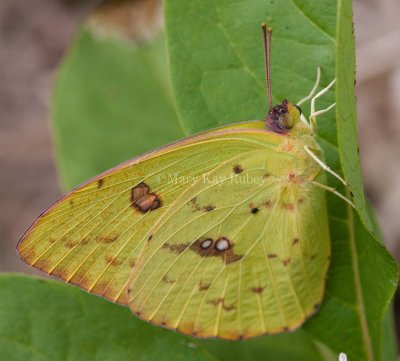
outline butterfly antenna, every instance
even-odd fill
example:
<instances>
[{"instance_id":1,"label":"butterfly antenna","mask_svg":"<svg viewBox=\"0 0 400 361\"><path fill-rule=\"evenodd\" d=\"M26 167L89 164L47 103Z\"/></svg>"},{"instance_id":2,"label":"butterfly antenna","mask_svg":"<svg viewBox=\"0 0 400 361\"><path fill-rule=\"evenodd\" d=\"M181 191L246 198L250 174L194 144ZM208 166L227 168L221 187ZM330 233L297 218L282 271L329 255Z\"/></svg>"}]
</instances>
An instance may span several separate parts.
<instances>
[{"instance_id":1,"label":"butterfly antenna","mask_svg":"<svg viewBox=\"0 0 400 361\"><path fill-rule=\"evenodd\" d=\"M273 28L267 28L266 24L262 23L261 27L262 27L263 40L264 50L264 57L266 73L266 82L267 92L269 105L269 109L268 113L272 108L272 94L271 90L270 69L270 60L272 29Z\"/></svg>"}]
</instances>

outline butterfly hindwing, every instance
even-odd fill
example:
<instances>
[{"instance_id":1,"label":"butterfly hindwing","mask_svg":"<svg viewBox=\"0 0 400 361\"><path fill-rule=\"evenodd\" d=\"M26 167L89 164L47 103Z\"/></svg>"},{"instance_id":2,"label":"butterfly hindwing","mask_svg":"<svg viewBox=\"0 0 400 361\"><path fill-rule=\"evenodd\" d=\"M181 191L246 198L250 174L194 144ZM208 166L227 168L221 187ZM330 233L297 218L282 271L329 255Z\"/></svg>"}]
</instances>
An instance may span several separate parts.
<instances>
[{"instance_id":1,"label":"butterfly hindwing","mask_svg":"<svg viewBox=\"0 0 400 361\"><path fill-rule=\"evenodd\" d=\"M280 145L274 149L256 149L221 162L180 195L151 230L151 238L146 243L131 275L128 287L130 308L142 318L156 324L201 337L218 337L230 339L248 338L263 334L283 332L296 328L315 311L322 299L330 249L324 193L307 181L309 174L315 169L304 160L292 154L280 151Z\"/></svg>"}]
</instances>

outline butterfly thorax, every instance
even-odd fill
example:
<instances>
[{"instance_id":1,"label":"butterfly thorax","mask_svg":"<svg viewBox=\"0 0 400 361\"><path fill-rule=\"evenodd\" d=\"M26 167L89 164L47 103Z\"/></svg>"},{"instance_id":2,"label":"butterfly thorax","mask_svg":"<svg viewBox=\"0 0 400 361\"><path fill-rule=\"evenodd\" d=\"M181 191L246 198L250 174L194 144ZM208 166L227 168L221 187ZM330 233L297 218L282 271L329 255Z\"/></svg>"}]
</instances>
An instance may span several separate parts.
<instances>
[{"instance_id":1,"label":"butterfly thorax","mask_svg":"<svg viewBox=\"0 0 400 361\"><path fill-rule=\"evenodd\" d=\"M317 176L320 170L315 161L310 158L305 149L306 146L321 157L323 157L323 152L316 140L312 128L305 122L301 118L301 110L297 105L290 103L286 98L282 103L273 107L268 114L266 120L266 126L269 131L282 135L285 139L281 146L281 150L294 155L299 159L299 167L304 171L304 175L308 178L313 178Z\"/></svg>"}]
</instances>

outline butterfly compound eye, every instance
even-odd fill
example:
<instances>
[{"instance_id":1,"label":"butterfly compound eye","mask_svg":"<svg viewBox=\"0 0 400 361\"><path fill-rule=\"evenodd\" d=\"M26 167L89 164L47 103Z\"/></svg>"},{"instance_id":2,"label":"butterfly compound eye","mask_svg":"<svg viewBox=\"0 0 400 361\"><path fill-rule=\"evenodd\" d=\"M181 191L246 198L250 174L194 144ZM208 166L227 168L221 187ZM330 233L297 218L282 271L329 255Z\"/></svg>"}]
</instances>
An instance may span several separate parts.
<instances>
[{"instance_id":1,"label":"butterfly compound eye","mask_svg":"<svg viewBox=\"0 0 400 361\"><path fill-rule=\"evenodd\" d=\"M291 129L291 128L288 123L288 118L286 114L283 114L279 116L277 123L278 128L283 132L288 130Z\"/></svg>"}]
</instances>

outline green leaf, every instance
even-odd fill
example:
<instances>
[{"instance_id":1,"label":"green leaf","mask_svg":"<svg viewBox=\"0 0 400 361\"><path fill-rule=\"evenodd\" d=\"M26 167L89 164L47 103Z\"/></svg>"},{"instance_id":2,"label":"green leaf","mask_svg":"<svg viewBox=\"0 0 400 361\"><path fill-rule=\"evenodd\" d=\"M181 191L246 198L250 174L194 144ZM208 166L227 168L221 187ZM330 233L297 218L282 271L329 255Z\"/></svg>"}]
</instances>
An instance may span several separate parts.
<instances>
[{"instance_id":1,"label":"green leaf","mask_svg":"<svg viewBox=\"0 0 400 361\"><path fill-rule=\"evenodd\" d=\"M384 318L384 326L382 338L382 357L381 355L382 360L394 361L398 360L397 356L398 354L397 343L397 339L395 330L395 326L393 304L387 311Z\"/></svg>"},{"instance_id":2,"label":"green leaf","mask_svg":"<svg viewBox=\"0 0 400 361\"><path fill-rule=\"evenodd\" d=\"M381 348L383 321L384 314L396 286L397 272L395 263L384 248L369 234L356 214L349 206L347 210L347 218L331 217L332 261L328 279L326 297L319 313L308 322L304 327L313 338L327 345L333 350L346 352L351 360L381 360Z\"/></svg>"},{"instance_id":3,"label":"green leaf","mask_svg":"<svg viewBox=\"0 0 400 361\"><path fill-rule=\"evenodd\" d=\"M331 223L333 246L333 259L328 286L328 294L324 307L331 310L322 314L309 324L309 332L317 338L329 344L335 349L344 346L352 360L356 355L364 360L380 360L383 352L381 348L385 311L396 288L398 276L395 262L377 240L375 235L380 233L370 216L368 207L365 201L357 142L356 109L354 89L355 79L355 57L351 0L338 0L337 15L336 68L337 79L336 90L336 109L337 141L341 167L353 193L358 214L347 205L339 217L331 216ZM317 322L334 325L329 332L338 334L342 329L342 335L336 340L327 333L320 332ZM331 214L339 209L330 202ZM358 323L358 329L353 330L352 325ZM352 277L344 277L344 274L352 274ZM344 245L341 240L349 240ZM353 317L355 322L349 322ZM353 292L346 292L346 288ZM349 282L346 287L346 278Z\"/></svg>"},{"instance_id":4,"label":"green leaf","mask_svg":"<svg viewBox=\"0 0 400 361\"><path fill-rule=\"evenodd\" d=\"M73 286L68 286L52 281L13 275L1 275L0 280L0 359L10 361L86 361L90 360L103 361L121 360L206 361L215 360L194 340L151 325L139 320L130 313L129 309L108 302L98 297L94 297Z\"/></svg>"},{"instance_id":5,"label":"green leaf","mask_svg":"<svg viewBox=\"0 0 400 361\"><path fill-rule=\"evenodd\" d=\"M272 53L272 86L274 102L282 101L286 97L295 102L304 97L311 89L314 83L318 64L322 69L322 85L327 85L334 77L336 10L336 1L272 0L263 1L241 0L195 0L188 3L182 0L167 0L165 7L166 28L172 80L177 103L182 122L191 133L225 124L252 119L264 119L267 109L267 99L265 85L265 72L260 23L265 22L273 28ZM332 115L322 121L330 130L334 129ZM331 103L332 93L320 101L319 106ZM330 139L335 141L335 134L331 134Z\"/></svg>"},{"instance_id":6,"label":"green leaf","mask_svg":"<svg viewBox=\"0 0 400 361\"><path fill-rule=\"evenodd\" d=\"M265 116L266 102L263 57L259 25L264 21L274 29L272 48L272 86L275 104L285 98L296 101L308 94L313 84L317 67L322 67L322 88L337 76L336 92L331 91L317 101L317 108L321 109L333 103L336 94L337 110L321 116L318 123L318 139L325 152L327 162L331 168L339 172L343 171L350 184L358 214L331 193L327 195L330 218L330 225L333 251L325 300L319 312L303 328L311 338L336 353L346 352L352 361L362 360L375 361L381 360L383 316L396 287L397 269L395 262L369 231L374 229L365 204L357 147L356 119L354 89L354 43L352 31L351 1L272 0L263 2L246 0L192 0L189 7L184 0L166 0L166 28L173 86L182 123L188 131L193 132L224 124L251 119L261 119ZM291 342L299 355L307 346ZM345 192L333 179L329 179L330 184ZM295 335L303 335L300 330Z\"/></svg>"},{"instance_id":7,"label":"green leaf","mask_svg":"<svg viewBox=\"0 0 400 361\"><path fill-rule=\"evenodd\" d=\"M107 169L134 156L184 136L181 126L177 117L170 88L163 35L158 37L149 43L134 46L119 42L95 38L85 29L81 29L61 69L55 91L53 114L59 168L63 183L70 188Z\"/></svg>"},{"instance_id":8,"label":"green leaf","mask_svg":"<svg viewBox=\"0 0 400 361\"><path fill-rule=\"evenodd\" d=\"M336 115L340 158L343 172L347 179L354 194L354 201L364 224L368 230L374 233L374 228L368 212L362 185L362 175L359 158L357 141L358 137L356 122L353 120L357 119L356 108L356 100L354 91L355 79L355 55L351 1L347 0L338 0L337 34L336 59L336 69L337 79L336 92L337 110Z\"/></svg>"},{"instance_id":9,"label":"green leaf","mask_svg":"<svg viewBox=\"0 0 400 361\"><path fill-rule=\"evenodd\" d=\"M50 360L54 361L105 360L156 360L169 361L214 360L229 361L264 360L272 358L276 361L296 360L307 361L324 361L317 346L311 342L305 333L294 338L290 335L280 335L272 337L264 337L245 342L226 342L222 344L218 341L211 340L204 342L206 347L198 340L175 333L146 323L133 316L128 309L91 295L73 286L25 276L2 274L0 278L0 287L2 294L0 301L0 359L10 361L28 360L33 361ZM287 348L288 344L295 346L300 343L304 345L303 350L299 355L297 347Z\"/></svg>"},{"instance_id":10,"label":"green leaf","mask_svg":"<svg viewBox=\"0 0 400 361\"><path fill-rule=\"evenodd\" d=\"M311 361L337 361L337 355L332 355L331 351L328 353L322 351L320 347L303 331L289 334L283 334L259 337L251 340L231 342L216 340L204 340L201 342L218 360L225 361L264 361L268 360L281 361Z\"/></svg>"}]
</instances>

